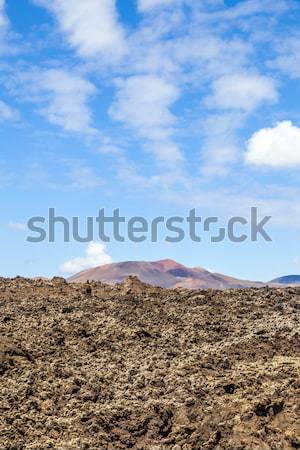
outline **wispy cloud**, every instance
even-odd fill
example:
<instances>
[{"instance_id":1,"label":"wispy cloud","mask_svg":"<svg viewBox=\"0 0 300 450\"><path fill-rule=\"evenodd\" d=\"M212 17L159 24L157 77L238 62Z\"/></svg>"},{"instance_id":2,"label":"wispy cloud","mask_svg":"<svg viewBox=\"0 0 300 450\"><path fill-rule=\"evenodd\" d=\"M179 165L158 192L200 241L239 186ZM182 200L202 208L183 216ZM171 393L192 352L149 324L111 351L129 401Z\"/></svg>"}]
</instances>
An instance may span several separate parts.
<instances>
[{"instance_id":1,"label":"wispy cloud","mask_svg":"<svg viewBox=\"0 0 300 450\"><path fill-rule=\"evenodd\" d=\"M73 73L62 70L52 69L41 72L37 77L37 86L38 86L46 104L40 109L40 113L46 117L50 123L60 126L67 131L71 131L87 133L93 132L92 124L92 116L87 104L89 97L95 93L96 89L91 83L80 76Z\"/></svg>"},{"instance_id":2,"label":"wispy cloud","mask_svg":"<svg viewBox=\"0 0 300 450\"><path fill-rule=\"evenodd\" d=\"M1 100L0 101L0 124L1 122L12 121L16 121L19 119L20 115L18 111L10 106L6 103Z\"/></svg>"},{"instance_id":3,"label":"wispy cloud","mask_svg":"<svg viewBox=\"0 0 300 450\"><path fill-rule=\"evenodd\" d=\"M143 12L147 12L152 10L156 8L168 6L175 6L173 5L178 4L183 1L181 0L139 0L138 2L139 10Z\"/></svg>"},{"instance_id":4,"label":"wispy cloud","mask_svg":"<svg viewBox=\"0 0 300 450\"><path fill-rule=\"evenodd\" d=\"M179 97L179 90L175 85L161 78L149 75L143 76L135 76L125 79L116 81L118 89L116 99L110 110L111 116L116 120L123 122L126 127L134 131L136 135L147 141L147 148L155 154L157 159L163 161L174 161L182 158L181 152L177 145L172 142L173 127L176 123L176 118L171 111L171 107Z\"/></svg>"},{"instance_id":5,"label":"wispy cloud","mask_svg":"<svg viewBox=\"0 0 300 450\"><path fill-rule=\"evenodd\" d=\"M212 95L207 97L205 101L208 107L227 110L234 109L238 109L243 111L250 112L264 102L275 102L278 98L277 90L273 79L268 77L249 73L240 73L221 77L212 83Z\"/></svg>"},{"instance_id":6,"label":"wispy cloud","mask_svg":"<svg viewBox=\"0 0 300 450\"><path fill-rule=\"evenodd\" d=\"M216 22L228 22L229 27L231 21L234 21L236 26L238 20L251 17L252 16L256 17L260 14L268 15L275 13L283 13L292 3L285 0L278 0L275 2L272 0L246 0L237 3L233 6L229 8L225 6L225 2L216 0L207 0L204 4L218 8L208 13L204 10L201 17L207 21Z\"/></svg>"},{"instance_id":7,"label":"wispy cloud","mask_svg":"<svg viewBox=\"0 0 300 450\"><path fill-rule=\"evenodd\" d=\"M130 77L124 80L118 80L117 84L118 90L116 100L110 111L113 118L122 121L126 126L135 130L141 137L153 140L160 140L169 138L173 126L176 121L175 116L171 113L170 108L179 96L179 92L176 86L163 80L162 78L147 75L145 76L138 76Z\"/></svg>"},{"instance_id":8,"label":"wispy cloud","mask_svg":"<svg viewBox=\"0 0 300 450\"><path fill-rule=\"evenodd\" d=\"M86 164L84 161L70 159L63 162L66 167L66 171L67 183L70 189L80 190L85 189L93 189L103 185L104 183L103 179L96 174L95 169Z\"/></svg>"},{"instance_id":9,"label":"wispy cloud","mask_svg":"<svg viewBox=\"0 0 300 450\"><path fill-rule=\"evenodd\" d=\"M32 163L26 168L25 183L38 189L41 187L53 190L75 191L80 190L92 190L104 185L105 183L104 179L97 172L97 168L93 167L83 159L67 158L57 158L54 160L51 158L46 161L40 162L36 161Z\"/></svg>"},{"instance_id":10,"label":"wispy cloud","mask_svg":"<svg viewBox=\"0 0 300 450\"><path fill-rule=\"evenodd\" d=\"M16 76L15 82L23 98L38 105L38 112L52 124L60 127L67 132L74 132L86 134L94 134L96 131L91 124L93 120L91 111L88 104L89 100L96 92L95 86L75 71L60 69L42 69L36 68L33 70L20 73Z\"/></svg>"},{"instance_id":11,"label":"wispy cloud","mask_svg":"<svg viewBox=\"0 0 300 450\"><path fill-rule=\"evenodd\" d=\"M117 58L123 54L126 46L125 43L124 32L118 20L115 0L90 0L86 1L78 0L34 0L36 4L47 7L53 13L58 23L61 30L65 35L69 44L78 51L80 56L89 58L98 56L103 53L111 59Z\"/></svg>"},{"instance_id":12,"label":"wispy cloud","mask_svg":"<svg viewBox=\"0 0 300 450\"><path fill-rule=\"evenodd\" d=\"M232 110L234 111L219 112L212 114L205 119L202 124L202 133L203 139L201 151L201 166L200 171L203 176L208 177L222 175L227 175L232 168L231 166L239 160L240 156L240 148L239 141L236 135L237 130L241 128L245 122L246 118L246 114L242 114L238 111Z\"/></svg>"},{"instance_id":13,"label":"wispy cloud","mask_svg":"<svg viewBox=\"0 0 300 450\"><path fill-rule=\"evenodd\" d=\"M6 13L6 4L5 0L0 0L0 56L7 54L9 54L14 51L15 51L9 43L10 23Z\"/></svg>"},{"instance_id":14,"label":"wispy cloud","mask_svg":"<svg viewBox=\"0 0 300 450\"><path fill-rule=\"evenodd\" d=\"M300 77L300 35L295 35L287 38L280 39L276 46L277 53L276 57L268 62L269 67L280 71L295 79Z\"/></svg>"},{"instance_id":15,"label":"wispy cloud","mask_svg":"<svg viewBox=\"0 0 300 450\"><path fill-rule=\"evenodd\" d=\"M3 30L7 29L8 25L8 20L5 11L5 0L0 0L0 35Z\"/></svg>"}]
</instances>

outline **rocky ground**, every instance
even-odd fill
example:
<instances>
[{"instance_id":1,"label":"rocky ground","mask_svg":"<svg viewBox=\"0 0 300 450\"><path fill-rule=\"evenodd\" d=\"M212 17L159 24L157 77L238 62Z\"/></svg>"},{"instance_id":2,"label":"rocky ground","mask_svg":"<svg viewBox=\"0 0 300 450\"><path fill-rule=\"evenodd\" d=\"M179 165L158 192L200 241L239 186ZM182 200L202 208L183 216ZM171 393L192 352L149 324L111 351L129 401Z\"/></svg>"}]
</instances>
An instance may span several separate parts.
<instances>
[{"instance_id":1,"label":"rocky ground","mask_svg":"<svg viewBox=\"0 0 300 450\"><path fill-rule=\"evenodd\" d=\"M272 289L268 288L220 291L178 291L149 287L132 278L113 288L100 283L82 284L68 284L61 279L31 281L18 278L13 280L0 279L0 398L0 449L12 450L27 449L59 449L63 450L98 449L180 450L221 449L241 450L300 449L300 288Z\"/></svg>"}]
</instances>

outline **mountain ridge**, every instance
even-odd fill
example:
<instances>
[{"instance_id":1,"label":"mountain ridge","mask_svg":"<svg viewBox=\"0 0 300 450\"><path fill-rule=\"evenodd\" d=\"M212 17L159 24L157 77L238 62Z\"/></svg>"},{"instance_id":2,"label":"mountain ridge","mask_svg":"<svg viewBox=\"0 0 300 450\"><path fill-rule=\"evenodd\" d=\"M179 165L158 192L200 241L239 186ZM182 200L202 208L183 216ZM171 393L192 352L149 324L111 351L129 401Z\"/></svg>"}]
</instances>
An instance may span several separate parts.
<instances>
[{"instance_id":1,"label":"mountain ridge","mask_svg":"<svg viewBox=\"0 0 300 450\"><path fill-rule=\"evenodd\" d=\"M219 289L233 288L254 287L263 287L267 283L247 280L242 280L222 274L211 272L201 267L188 267L171 259L164 259L156 261L126 261L104 265L82 271L68 278L69 282L99 281L110 284L122 283L128 276L134 276L138 277L140 281L156 286L167 288L206 289L206 288Z\"/></svg>"},{"instance_id":2,"label":"mountain ridge","mask_svg":"<svg viewBox=\"0 0 300 450\"><path fill-rule=\"evenodd\" d=\"M289 286L296 285L300 285L300 275L285 275L287 276L283 276L276 278L270 282L272 283Z\"/></svg>"}]
</instances>

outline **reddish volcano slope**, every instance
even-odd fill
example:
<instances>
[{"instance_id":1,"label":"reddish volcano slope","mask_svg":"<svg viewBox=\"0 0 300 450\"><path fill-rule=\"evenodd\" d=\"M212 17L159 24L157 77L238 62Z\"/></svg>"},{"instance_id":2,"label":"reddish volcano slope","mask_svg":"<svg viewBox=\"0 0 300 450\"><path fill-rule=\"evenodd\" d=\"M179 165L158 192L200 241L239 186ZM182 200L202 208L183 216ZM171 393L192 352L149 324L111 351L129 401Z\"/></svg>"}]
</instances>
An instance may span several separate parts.
<instances>
[{"instance_id":1,"label":"reddish volcano slope","mask_svg":"<svg viewBox=\"0 0 300 450\"><path fill-rule=\"evenodd\" d=\"M86 282L87 280L98 281L111 284L120 283L129 276L136 276L143 282L156 286L167 288L173 288L202 289L210 288L217 289L231 288L252 287L259 287L264 285L262 283L240 280L220 274L213 273L201 268L190 268L169 259L152 262L135 261L115 263L101 266L81 272L69 278L69 282Z\"/></svg>"}]
</instances>

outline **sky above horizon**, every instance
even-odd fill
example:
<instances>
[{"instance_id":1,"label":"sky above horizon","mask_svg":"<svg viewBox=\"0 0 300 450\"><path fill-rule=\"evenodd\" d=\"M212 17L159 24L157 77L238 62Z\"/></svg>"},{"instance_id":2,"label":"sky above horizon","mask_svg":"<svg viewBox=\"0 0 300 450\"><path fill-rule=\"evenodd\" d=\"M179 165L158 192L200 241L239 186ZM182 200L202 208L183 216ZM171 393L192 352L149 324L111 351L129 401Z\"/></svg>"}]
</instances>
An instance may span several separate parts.
<instances>
[{"instance_id":1,"label":"sky above horizon","mask_svg":"<svg viewBox=\"0 0 300 450\"><path fill-rule=\"evenodd\" d=\"M299 201L300 139L300 2L290 0L0 0L0 190L1 202L0 231L1 247L0 274L4 276L67 275L74 271L112 261L174 259L189 266L196 266L238 277L265 281L282 275L300 273L300 205ZM96 216L99 209L104 208L109 216L116 207L125 217L142 216L150 220L157 216L186 216L194 207L200 217L217 216L224 223L232 216L249 217L251 207L257 207L261 216L273 216L267 229L273 241L234 243L227 239L220 243L211 243L208 238L196 243L187 238L179 243L168 244L162 237L155 243L112 242L101 245L72 242L64 243L60 234L54 243L32 243L25 241L28 234L26 223L31 216L47 216L49 208L54 208L59 216L78 217L84 231L86 216Z\"/></svg>"}]
</instances>

